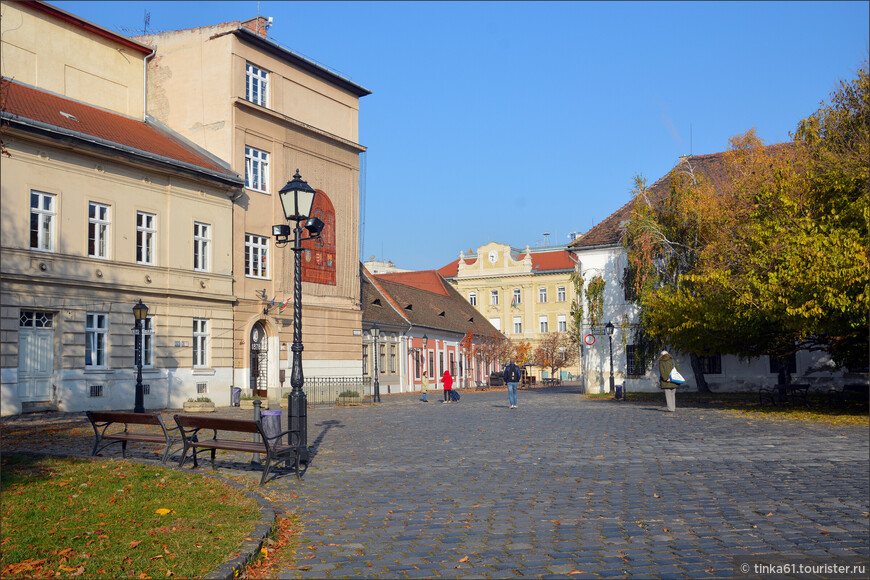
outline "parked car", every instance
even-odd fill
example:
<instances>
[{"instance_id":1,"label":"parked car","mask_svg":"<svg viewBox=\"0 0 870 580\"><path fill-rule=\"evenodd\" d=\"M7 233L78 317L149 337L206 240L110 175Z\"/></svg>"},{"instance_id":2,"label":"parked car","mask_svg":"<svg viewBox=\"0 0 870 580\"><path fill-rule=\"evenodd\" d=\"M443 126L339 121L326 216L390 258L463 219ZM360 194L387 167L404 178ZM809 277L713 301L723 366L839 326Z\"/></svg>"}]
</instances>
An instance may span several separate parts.
<instances>
[{"instance_id":1,"label":"parked car","mask_svg":"<svg viewBox=\"0 0 870 580\"><path fill-rule=\"evenodd\" d=\"M489 386L504 386L505 384L504 378L502 372L492 372L489 377Z\"/></svg>"}]
</instances>

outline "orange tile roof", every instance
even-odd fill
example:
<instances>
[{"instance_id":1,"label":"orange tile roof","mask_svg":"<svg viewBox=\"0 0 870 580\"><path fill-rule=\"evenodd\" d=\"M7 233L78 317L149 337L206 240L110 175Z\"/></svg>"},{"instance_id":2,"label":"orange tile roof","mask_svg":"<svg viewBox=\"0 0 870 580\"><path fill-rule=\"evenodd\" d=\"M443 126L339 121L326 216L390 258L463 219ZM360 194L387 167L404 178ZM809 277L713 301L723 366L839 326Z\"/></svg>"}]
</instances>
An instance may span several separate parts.
<instances>
[{"instance_id":1,"label":"orange tile roof","mask_svg":"<svg viewBox=\"0 0 870 580\"><path fill-rule=\"evenodd\" d=\"M545 252L530 252L533 272L540 273L550 271L573 270L576 264L572 257L571 251L563 250L557 250ZM526 254L522 254L518 260L523 260Z\"/></svg>"},{"instance_id":2,"label":"orange tile roof","mask_svg":"<svg viewBox=\"0 0 870 580\"><path fill-rule=\"evenodd\" d=\"M444 296L448 296L449 294L444 284L443 280L435 270L426 270L428 271L410 272L403 272L379 274L375 275L376 278L394 282Z\"/></svg>"},{"instance_id":3,"label":"orange tile roof","mask_svg":"<svg viewBox=\"0 0 870 580\"><path fill-rule=\"evenodd\" d=\"M185 142L183 138L155 125L101 109L19 83L4 77L0 81L0 93L5 106L3 112L4 120L19 121L26 124L28 120L45 125L50 129L56 128L66 133L73 132L86 139L93 138L107 143L120 145L136 152L141 152L152 158L156 156L170 162L179 162L219 174L224 178L229 178L241 182L241 178L227 167L207 154L196 150L195 146Z\"/></svg>"}]
</instances>

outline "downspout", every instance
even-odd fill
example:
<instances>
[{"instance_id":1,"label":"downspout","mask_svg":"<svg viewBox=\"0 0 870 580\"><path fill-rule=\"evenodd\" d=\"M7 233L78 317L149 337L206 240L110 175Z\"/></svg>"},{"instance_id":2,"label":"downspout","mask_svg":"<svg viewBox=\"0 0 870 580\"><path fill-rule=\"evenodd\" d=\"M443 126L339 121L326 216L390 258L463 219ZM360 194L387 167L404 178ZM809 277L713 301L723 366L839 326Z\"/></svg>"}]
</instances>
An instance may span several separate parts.
<instances>
[{"instance_id":1,"label":"downspout","mask_svg":"<svg viewBox=\"0 0 870 580\"><path fill-rule=\"evenodd\" d=\"M147 115L147 68L149 59L155 56L156 52L156 49L152 49L151 54L147 55L144 59L143 64L143 122L146 121Z\"/></svg>"}]
</instances>

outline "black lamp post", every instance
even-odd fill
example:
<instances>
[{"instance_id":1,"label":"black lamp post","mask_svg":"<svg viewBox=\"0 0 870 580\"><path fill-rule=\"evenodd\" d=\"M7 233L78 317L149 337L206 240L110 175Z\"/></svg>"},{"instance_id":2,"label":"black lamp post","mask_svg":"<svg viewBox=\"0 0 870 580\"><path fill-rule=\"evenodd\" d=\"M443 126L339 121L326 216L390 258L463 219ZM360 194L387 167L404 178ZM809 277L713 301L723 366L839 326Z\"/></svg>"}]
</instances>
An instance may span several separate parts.
<instances>
[{"instance_id":1,"label":"black lamp post","mask_svg":"<svg viewBox=\"0 0 870 580\"><path fill-rule=\"evenodd\" d=\"M609 341L610 357L610 369L609 390L610 394L614 392L614 374L613 365L612 342L612 336L615 328L612 322L608 322L605 326L605 332L607 333Z\"/></svg>"},{"instance_id":2,"label":"black lamp post","mask_svg":"<svg viewBox=\"0 0 870 580\"><path fill-rule=\"evenodd\" d=\"M380 404L379 379L379 373L378 360L379 358L378 341L380 330L376 324L371 330L374 341L374 396L373 401Z\"/></svg>"},{"instance_id":3,"label":"black lamp post","mask_svg":"<svg viewBox=\"0 0 870 580\"><path fill-rule=\"evenodd\" d=\"M301 334L302 301L301 264L302 241L319 238L325 224L317 218L310 216L316 194L315 190L302 180L298 168L292 179L278 192L286 220L297 223L293 229L293 244L291 248L295 254L294 269L294 296L293 329L291 383L292 390L288 401L290 430L298 432L297 446L300 450L302 460L307 463L309 458L307 446L307 398L303 390L304 381L301 356L304 349ZM276 245L283 246L290 242L291 227L287 224L273 225L273 234L276 238ZM302 238L302 221L309 234L308 238Z\"/></svg>"},{"instance_id":4,"label":"black lamp post","mask_svg":"<svg viewBox=\"0 0 870 580\"><path fill-rule=\"evenodd\" d=\"M142 341L143 321L147 319L148 308L141 300L133 307L133 311L135 322L135 355L137 367L137 376L135 390L134 413L144 413L144 391L142 381Z\"/></svg>"}]
</instances>

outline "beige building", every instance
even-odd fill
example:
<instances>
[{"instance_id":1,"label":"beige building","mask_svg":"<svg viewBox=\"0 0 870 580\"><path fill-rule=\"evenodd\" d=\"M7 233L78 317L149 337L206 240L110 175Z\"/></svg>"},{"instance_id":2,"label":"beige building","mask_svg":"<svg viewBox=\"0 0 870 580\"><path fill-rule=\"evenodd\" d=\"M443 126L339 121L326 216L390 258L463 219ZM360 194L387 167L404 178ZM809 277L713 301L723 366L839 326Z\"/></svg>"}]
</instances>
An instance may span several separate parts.
<instances>
[{"instance_id":1,"label":"beige building","mask_svg":"<svg viewBox=\"0 0 870 580\"><path fill-rule=\"evenodd\" d=\"M568 332L572 300L570 276L575 271L576 263L565 247L526 248L521 251L504 244L492 242L467 255L460 252L459 259L437 271L455 285L459 291L492 325L515 343L527 341L534 347L549 332ZM563 378L580 373L577 363L562 370ZM546 369L532 368L533 375L547 378Z\"/></svg>"},{"instance_id":2,"label":"beige building","mask_svg":"<svg viewBox=\"0 0 870 580\"><path fill-rule=\"evenodd\" d=\"M133 408L136 373L132 308L140 299L150 308L144 329L142 358L145 408L180 407L189 397L208 396L221 405L229 402L233 356L232 199L242 193L243 180L225 164L144 115L144 67L153 50L43 3L2 2L2 118L0 266L0 357L3 415L39 408L66 410Z\"/></svg>"},{"instance_id":3,"label":"beige building","mask_svg":"<svg viewBox=\"0 0 870 580\"><path fill-rule=\"evenodd\" d=\"M358 142L359 99L371 92L267 39L268 19L258 18L244 22L233 22L136 38L145 45L155 47L156 54L148 66L147 106L149 114L225 161L245 178L246 188L233 209L233 268L235 307L233 330L235 385L265 395L277 397L284 376L288 387L291 356L293 306L279 307L292 300L294 254L288 247L275 247L271 226L286 223L277 193L298 169L303 179L319 192L314 211L326 224L323 238L316 246L309 242L303 257L303 365L305 378L359 376L362 353L358 232L360 156L365 150Z\"/></svg>"}]
</instances>

